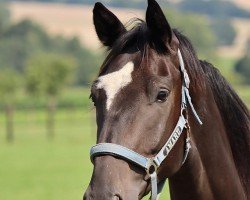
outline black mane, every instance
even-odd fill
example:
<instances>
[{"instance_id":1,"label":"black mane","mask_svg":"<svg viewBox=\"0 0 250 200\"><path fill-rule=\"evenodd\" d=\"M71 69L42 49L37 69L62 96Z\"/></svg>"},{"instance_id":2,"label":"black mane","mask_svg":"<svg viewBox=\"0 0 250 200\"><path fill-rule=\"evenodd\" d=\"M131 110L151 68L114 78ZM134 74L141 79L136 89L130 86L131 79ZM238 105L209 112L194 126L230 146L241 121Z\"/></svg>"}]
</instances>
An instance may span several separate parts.
<instances>
[{"instance_id":1,"label":"black mane","mask_svg":"<svg viewBox=\"0 0 250 200\"><path fill-rule=\"evenodd\" d=\"M197 90L198 88L202 89L205 83L207 82L212 90L216 103L219 109L225 126L227 130L228 137L230 144L234 160L240 177L248 197L250 194L250 127L250 114L248 109L246 106L230 85L215 67L211 64L205 61L202 61L197 58L195 51L190 41L178 31L174 30L174 32L179 40L180 44L180 48L182 52L184 59L186 63L186 67L191 79L193 87Z\"/></svg>"},{"instance_id":2,"label":"black mane","mask_svg":"<svg viewBox=\"0 0 250 200\"><path fill-rule=\"evenodd\" d=\"M204 71L209 82L211 88L213 92L215 100L220 111L222 118L227 129L227 132L233 155L234 160L243 184L248 195L250 194L250 131L250 117L249 110L229 84L216 68L214 68L211 64L201 60L201 66Z\"/></svg>"},{"instance_id":3,"label":"black mane","mask_svg":"<svg viewBox=\"0 0 250 200\"><path fill-rule=\"evenodd\" d=\"M208 80L209 85L211 88L217 105L219 109L226 128L234 160L243 185L248 197L250 194L250 128L250 117L249 110L230 85L215 67L211 64L205 61L201 61L198 59L190 41L184 36L177 31L174 31L178 38L180 42L180 48L183 54L184 59L186 63L186 66L193 84L193 83L197 83L193 87L197 89L200 85L205 84L204 80Z\"/></svg>"}]
</instances>

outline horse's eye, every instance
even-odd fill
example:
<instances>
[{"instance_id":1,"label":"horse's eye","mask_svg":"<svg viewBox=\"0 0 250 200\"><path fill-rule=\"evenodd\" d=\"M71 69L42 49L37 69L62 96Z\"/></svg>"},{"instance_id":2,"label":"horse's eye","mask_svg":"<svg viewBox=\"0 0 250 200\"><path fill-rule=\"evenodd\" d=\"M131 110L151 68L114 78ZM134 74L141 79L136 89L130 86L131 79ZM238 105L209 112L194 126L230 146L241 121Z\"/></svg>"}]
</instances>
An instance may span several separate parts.
<instances>
[{"instance_id":1,"label":"horse's eye","mask_svg":"<svg viewBox=\"0 0 250 200\"><path fill-rule=\"evenodd\" d=\"M168 90L163 89L161 90L160 90L157 96L157 102L161 102L161 103L166 101L169 93Z\"/></svg>"}]
</instances>

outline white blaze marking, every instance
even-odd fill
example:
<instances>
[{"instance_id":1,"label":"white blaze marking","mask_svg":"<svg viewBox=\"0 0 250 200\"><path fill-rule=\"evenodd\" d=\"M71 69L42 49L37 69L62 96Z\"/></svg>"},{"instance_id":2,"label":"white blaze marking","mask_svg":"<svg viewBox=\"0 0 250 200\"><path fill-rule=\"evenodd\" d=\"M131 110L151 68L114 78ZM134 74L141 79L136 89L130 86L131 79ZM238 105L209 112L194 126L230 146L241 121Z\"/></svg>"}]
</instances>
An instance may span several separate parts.
<instances>
[{"instance_id":1,"label":"white blaze marking","mask_svg":"<svg viewBox=\"0 0 250 200\"><path fill-rule=\"evenodd\" d=\"M106 107L108 111L114 99L116 94L123 88L129 84L132 80L132 78L131 73L132 73L134 69L134 64L131 62L129 62L119 70L100 77L98 79L97 88L100 89L104 89L106 93L107 98Z\"/></svg>"}]
</instances>

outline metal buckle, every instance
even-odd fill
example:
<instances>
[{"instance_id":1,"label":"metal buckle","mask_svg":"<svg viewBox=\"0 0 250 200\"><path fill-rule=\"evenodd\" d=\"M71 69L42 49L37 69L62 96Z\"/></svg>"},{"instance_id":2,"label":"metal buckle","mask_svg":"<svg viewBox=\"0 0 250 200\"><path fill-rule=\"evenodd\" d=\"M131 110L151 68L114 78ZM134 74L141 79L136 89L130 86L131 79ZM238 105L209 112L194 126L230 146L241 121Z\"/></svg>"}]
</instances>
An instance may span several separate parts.
<instances>
[{"instance_id":1,"label":"metal buckle","mask_svg":"<svg viewBox=\"0 0 250 200\"><path fill-rule=\"evenodd\" d=\"M185 113L187 109L187 104L183 102L181 106L181 113L183 116L184 111Z\"/></svg>"},{"instance_id":2,"label":"metal buckle","mask_svg":"<svg viewBox=\"0 0 250 200\"><path fill-rule=\"evenodd\" d=\"M158 166L157 165L151 157L150 159L148 159L146 171L148 176L149 176L155 172L157 172Z\"/></svg>"}]
</instances>

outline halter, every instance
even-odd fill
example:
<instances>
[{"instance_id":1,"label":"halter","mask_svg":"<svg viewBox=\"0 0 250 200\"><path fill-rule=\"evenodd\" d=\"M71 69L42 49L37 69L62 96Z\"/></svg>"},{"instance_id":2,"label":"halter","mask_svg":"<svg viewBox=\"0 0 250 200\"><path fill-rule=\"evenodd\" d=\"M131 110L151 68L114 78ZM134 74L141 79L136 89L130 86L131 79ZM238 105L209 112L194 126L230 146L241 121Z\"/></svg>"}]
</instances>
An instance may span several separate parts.
<instances>
[{"instance_id":1,"label":"halter","mask_svg":"<svg viewBox=\"0 0 250 200\"><path fill-rule=\"evenodd\" d=\"M182 84L181 112L177 124L174 129L174 130L167 141L156 156L149 158L143 156L135 152L134 151L123 146L112 143L100 143L92 147L90 151L90 156L92 163L94 158L98 156L105 155L110 155L114 156L119 157L140 167L144 168L147 174L151 180L151 200L155 200L159 199L160 194L163 187L165 183L166 179L158 183L157 180L157 170L169 154L180 137L184 129L184 128L189 129L188 122L184 112L187 108L188 105L190 105L192 112L201 126L202 122L193 106L189 92L189 88L190 80L186 70L182 56L180 51L178 48L178 56L180 64L180 70L182 74L183 79ZM191 147L190 137L188 133L185 143L185 151L183 160L182 165L184 164L188 155L189 151Z\"/></svg>"}]
</instances>

